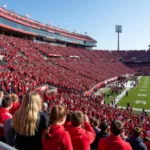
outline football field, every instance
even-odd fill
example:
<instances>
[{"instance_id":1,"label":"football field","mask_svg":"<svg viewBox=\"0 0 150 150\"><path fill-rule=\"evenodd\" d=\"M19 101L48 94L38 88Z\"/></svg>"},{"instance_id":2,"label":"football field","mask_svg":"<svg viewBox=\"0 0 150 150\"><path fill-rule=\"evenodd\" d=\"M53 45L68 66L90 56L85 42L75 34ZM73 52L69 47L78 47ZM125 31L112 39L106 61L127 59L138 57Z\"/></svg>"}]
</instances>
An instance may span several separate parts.
<instances>
[{"instance_id":1,"label":"football field","mask_svg":"<svg viewBox=\"0 0 150 150\"><path fill-rule=\"evenodd\" d=\"M139 84L135 88L131 88L128 93L128 96L125 95L117 104L118 106L125 107L127 106L127 103L130 103L131 107L139 109L143 109L143 108L147 110L150 110L150 76L144 76L139 80Z\"/></svg>"}]
</instances>

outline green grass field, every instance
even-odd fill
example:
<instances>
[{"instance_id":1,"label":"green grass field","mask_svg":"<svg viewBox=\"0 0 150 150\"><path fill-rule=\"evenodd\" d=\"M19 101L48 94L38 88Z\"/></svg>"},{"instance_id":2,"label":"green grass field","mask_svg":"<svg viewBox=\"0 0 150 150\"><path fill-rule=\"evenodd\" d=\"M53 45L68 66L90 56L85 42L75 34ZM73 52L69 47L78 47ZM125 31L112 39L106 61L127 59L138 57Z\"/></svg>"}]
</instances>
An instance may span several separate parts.
<instances>
[{"instance_id":1,"label":"green grass field","mask_svg":"<svg viewBox=\"0 0 150 150\"><path fill-rule=\"evenodd\" d=\"M108 97L106 95L104 98L106 104L107 104L114 100L119 94L114 93L114 94ZM105 94L109 94L110 93L110 89L106 91ZM124 90L123 88L122 92Z\"/></svg>"},{"instance_id":2,"label":"green grass field","mask_svg":"<svg viewBox=\"0 0 150 150\"><path fill-rule=\"evenodd\" d=\"M115 99L116 96L117 98L117 94L114 94L108 97L106 95L104 98L106 104L110 103L111 101ZM109 94L110 90L109 89L106 93L105 91L105 94Z\"/></svg>"},{"instance_id":3,"label":"green grass field","mask_svg":"<svg viewBox=\"0 0 150 150\"><path fill-rule=\"evenodd\" d=\"M141 78L140 81L140 82L136 88L131 88L129 91L129 92L128 96L124 96L118 103L117 105L119 106L126 107L128 102L129 102L132 107L135 108L142 108L150 110L150 76L145 76Z\"/></svg>"}]
</instances>

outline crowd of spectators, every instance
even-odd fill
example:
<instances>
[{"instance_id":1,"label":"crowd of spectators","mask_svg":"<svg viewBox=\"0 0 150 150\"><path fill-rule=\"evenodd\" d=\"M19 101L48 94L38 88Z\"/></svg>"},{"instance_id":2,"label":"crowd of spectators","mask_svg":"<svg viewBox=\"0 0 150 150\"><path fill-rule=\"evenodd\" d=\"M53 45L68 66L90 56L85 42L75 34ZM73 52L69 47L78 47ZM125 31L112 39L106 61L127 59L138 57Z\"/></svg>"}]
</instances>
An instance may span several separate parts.
<instances>
[{"instance_id":1,"label":"crowd of spectators","mask_svg":"<svg viewBox=\"0 0 150 150\"><path fill-rule=\"evenodd\" d=\"M0 109L0 140L20 150L34 150L32 149L41 150L46 150L50 149L55 150L61 149L70 150L108 150L112 149L123 150L149 150L150 140L150 119L147 113L143 112L139 115L135 114L131 111L120 109L110 107L110 105L103 105L99 104L101 97L85 97L79 94L75 93L50 93L49 95L45 95L45 91L39 95L39 94L34 92L26 94L22 99L23 100L18 99L17 94L11 93L6 96L2 94L3 92L1 91L1 101L2 103Z\"/></svg>"},{"instance_id":2,"label":"crowd of spectators","mask_svg":"<svg viewBox=\"0 0 150 150\"><path fill-rule=\"evenodd\" d=\"M131 62L129 63L138 62L148 62L150 59L150 51L148 50L149 51L143 50L129 50L125 51L121 50L122 51L112 51L117 57L121 59L125 62Z\"/></svg>"},{"instance_id":3,"label":"crowd of spectators","mask_svg":"<svg viewBox=\"0 0 150 150\"><path fill-rule=\"evenodd\" d=\"M123 61L123 63L125 63L127 67L128 67L134 70L139 73L143 74L144 75L149 75L150 73L150 62L149 64L150 58L150 50L147 51L143 50L138 51L136 50L129 50L127 51L112 51L116 56L117 57Z\"/></svg>"},{"instance_id":4,"label":"crowd of spectators","mask_svg":"<svg viewBox=\"0 0 150 150\"><path fill-rule=\"evenodd\" d=\"M33 89L37 86L43 84L47 84L67 89L72 90L83 92L88 90L92 88L96 84L105 80L114 77L122 75L120 74L134 73L134 71L130 69L118 61L112 53L108 51L90 51L79 48L62 47L58 46L54 46L47 44L43 44L35 43L31 41L13 37L2 35L0 37L0 54L3 58L1 61L1 70L0 77L2 90L10 91L11 90L19 95L26 94L26 92ZM50 57L49 54L57 55L62 56L58 58ZM74 58L76 55L79 58ZM73 58L70 56L75 56Z\"/></svg>"},{"instance_id":5,"label":"crowd of spectators","mask_svg":"<svg viewBox=\"0 0 150 150\"><path fill-rule=\"evenodd\" d=\"M134 71L128 68L117 60L115 56L111 52L103 51L88 51L78 48L57 47L49 45L43 45L38 43L34 43L30 41L8 36L0 35L0 54L5 57L1 62L0 85L1 90L0 93L0 140L20 150L46 150L50 149L77 150L108 150L112 149L123 150L142 150L150 149L149 146L150 119L147 113L143 112L138 115L131 111L111 107L110 105L102 104L103 97L90 95L91 96L84 96L82 92L88 90L97 83L112 77L120 76L121 74L134 73ZM42 84L48 84L67 89L72 89L68 92L64 92L52 93L48 91L44 91L38 94L34 92L37 86ZM49 57L49 54L55 54L63 56L59 58ZM69 56L79 56L73 59Z\"/></svg>"},{"instance_id":6,"label":"crowd of spectators","mask_svg":"<svg viewBox=\"0 0 150 150\"><path fill-rule=\"evenodd\" d=\"M141 73L142 74L148 74L146 75L150 74L150 63L141 63L135 64L136 63L132 64L128 64L126 65L137 72Z\"/></svg>"}]
</instances>

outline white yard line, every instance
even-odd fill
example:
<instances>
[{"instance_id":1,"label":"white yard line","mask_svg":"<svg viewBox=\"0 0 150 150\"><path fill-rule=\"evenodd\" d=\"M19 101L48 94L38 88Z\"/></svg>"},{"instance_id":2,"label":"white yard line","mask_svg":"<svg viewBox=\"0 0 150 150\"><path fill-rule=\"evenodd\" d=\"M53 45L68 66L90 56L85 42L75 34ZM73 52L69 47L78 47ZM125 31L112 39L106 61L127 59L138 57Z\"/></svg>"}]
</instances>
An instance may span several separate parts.
<instances>
[{"instance_id":1,"label":"white yard line","mask_svg":"<svg viewBox=\"0 0 150 150\"><path fill-rule=\"evenodd\" d=\"M132 88L129 87L127 88L119 95L115 98L116 102L116 104L119 102L126 93L126 91L128 91Z\"/></svg>"},{"instance_id":2,"label":"white yard line","mask_svg":"<svg viewBox=\"0 0 150 150\"><path fill-rule=\"evenodd\" d=\"M134 81L128 81L127 84L125 84L126 89L119 95L115 98L116 100L116 104L119 102L126 93L128 91L132 88L131 83Z\"/></svg>"}]
</instances>

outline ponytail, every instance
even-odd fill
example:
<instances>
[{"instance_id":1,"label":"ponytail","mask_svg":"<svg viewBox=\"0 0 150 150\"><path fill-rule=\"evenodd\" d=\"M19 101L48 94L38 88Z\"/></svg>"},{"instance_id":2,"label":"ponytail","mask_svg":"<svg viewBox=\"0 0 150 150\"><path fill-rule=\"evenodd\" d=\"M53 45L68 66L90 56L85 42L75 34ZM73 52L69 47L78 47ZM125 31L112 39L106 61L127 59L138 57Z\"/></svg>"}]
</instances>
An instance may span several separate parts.
<instances>
[{"instance_id":1,"label":"ponytail","mask_svg":"<svg viewBox=\"0 0 150 150\"><path fill-rule=\"evenodd\" d=\"M45 128L44 134L44 138L47 139L48 139L48 136L51 126L61 121L62 118L67 115L67 109L64 107L59 105L55 105L57 106L54 106L51 110L49 118L50 118L49 126L46 130Z\"/></svg>"},{"instance_id":2,"label":"ponytail","mask_svg":"<svg viewBox=\"0 0 150 150\"><path fill-rule=\"evenodd\" d=\"M49 124L51 125L56 123L60 118L60 116L58 106L54 106L51 111L50 116L50 120Z\"/></svg>"}]
</instances>

